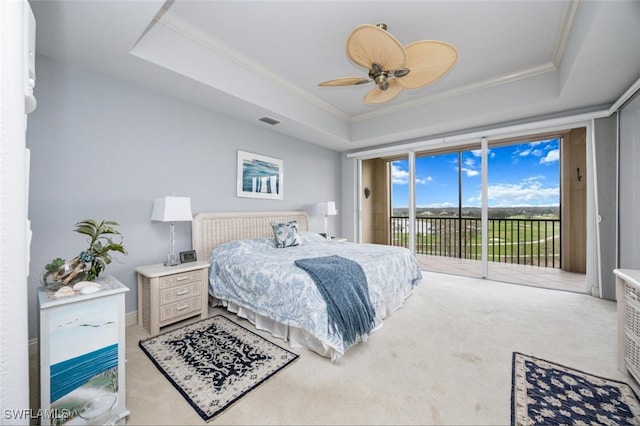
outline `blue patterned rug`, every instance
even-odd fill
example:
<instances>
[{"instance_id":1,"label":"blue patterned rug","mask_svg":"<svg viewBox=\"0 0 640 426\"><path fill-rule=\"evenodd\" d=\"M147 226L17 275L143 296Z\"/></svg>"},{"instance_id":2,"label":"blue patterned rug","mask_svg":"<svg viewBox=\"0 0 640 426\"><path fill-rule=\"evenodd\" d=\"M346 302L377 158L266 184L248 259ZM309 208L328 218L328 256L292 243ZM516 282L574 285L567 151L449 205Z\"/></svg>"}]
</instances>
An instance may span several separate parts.
<instances>
[{"instance_id":1,"label":"blue patterned rug","mask_svg":"<svg viewBox=\"0 0 640 426\"><path fill-rule=\"evenodd\" d=\"M138 344L155 365L186 399L204 420L208 421L298 358L298 355L288 351L239 325L221 315L217 315L190 325L142 341Z\"/></svg>"},{"instance_id":2,"label":"blue patterned rug","mask_svg":"<svg viewBox=\"0 0 640 426\"><path fill-rule=\"evenodd\" d=\"M554 363L519 353L514 351L511 406L511 425L570 425L585 424L636 425L640 424L640 404L634 390L626 383L595 376Z\"/></svg>"}]
</instances>

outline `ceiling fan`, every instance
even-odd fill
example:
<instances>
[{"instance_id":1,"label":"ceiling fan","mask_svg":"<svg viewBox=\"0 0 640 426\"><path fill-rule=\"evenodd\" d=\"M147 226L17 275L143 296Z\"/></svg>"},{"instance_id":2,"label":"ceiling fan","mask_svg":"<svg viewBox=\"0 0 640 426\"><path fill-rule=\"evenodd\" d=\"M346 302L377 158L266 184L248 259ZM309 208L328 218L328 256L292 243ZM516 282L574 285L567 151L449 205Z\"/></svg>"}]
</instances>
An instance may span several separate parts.
<instances>
[{"instance_id":1,"label":"ceiling fan","mask_svg":"<svg viewBox=\"0 0 640 426\"><path fill-rule=\"evenodd\" d=\"M319 86L339 86L356 85L375 82L376 87L364 96L364 101L371 104L379 104L393 99L404 89L414 89L423 87L433 82L451 70L457 60L457 50L449 43L433 40L422 40L411 43L405 47L392 35L388 32L386 24L381 23L376 25L368 24L361 25L354 29L347 41L347 53L351 60L357 64L369 70L368 78L356 77L340 78L319 83Z\"/></svg>"}]
</instances>

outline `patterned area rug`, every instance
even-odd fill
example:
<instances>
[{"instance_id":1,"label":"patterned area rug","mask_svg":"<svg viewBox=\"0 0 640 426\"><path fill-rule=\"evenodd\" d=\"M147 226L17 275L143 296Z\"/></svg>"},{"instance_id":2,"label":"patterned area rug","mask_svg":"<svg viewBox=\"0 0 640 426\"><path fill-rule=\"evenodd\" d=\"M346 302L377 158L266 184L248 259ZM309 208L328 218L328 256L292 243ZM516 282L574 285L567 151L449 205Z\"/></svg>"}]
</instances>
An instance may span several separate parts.
<instances>
[{"instance_id":1,"label":"patterned area rug","mask_svg":"<svg viewBox=\"0 0 640 426\"><path fill-rule=\"evenodd\" d=\"M544 360L514 352L513 359L512 398L511 424L515 425L594 424L617 425L640 425L640 405L637 396L631 387L625 383L592 375Z\"/></svg>"},{"instance_id":2,"label":"patterned area rug","mask_svg":"<svg viewBox=\"0 0 640 426\"><path fill-rule=\"evenodd\" d=\"M187 400L204 420L210 420L299 357L295 354L290 352L237 324L221 315L218 315L181 328L139 342L139 346L149 357L156 366Z\"/></svg>"}]
</instances>

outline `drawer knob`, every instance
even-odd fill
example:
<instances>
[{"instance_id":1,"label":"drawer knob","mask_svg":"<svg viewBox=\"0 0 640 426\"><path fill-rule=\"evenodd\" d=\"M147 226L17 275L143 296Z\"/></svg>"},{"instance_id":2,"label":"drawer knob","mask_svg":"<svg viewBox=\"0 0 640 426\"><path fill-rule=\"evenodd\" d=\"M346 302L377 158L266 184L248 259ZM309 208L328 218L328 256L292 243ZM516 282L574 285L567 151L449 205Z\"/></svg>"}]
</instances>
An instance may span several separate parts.
<instances>
[{"instance_id":1,"label":"drawer knob","mask_svg":"<svg viewBox=\"0 0 640 426\"><path fill-rule=\"evenodd\" d=\"M181 281L188 280L189 278L189 276L182 276L184 277L180 277L176 278L176 281Z\"/></svg>"},{"instance_id":2,"label":"drawer knob","mask_svg":"<svg viewBox=\"0 0 640 426\"><path fill-rule=\"evenodd\" d=\"M176 307L177 312L178 311L183 310L189 307L188 303L187 305L179 306Z\"/></svg>"},{"instance_id":3,"label":"drawer knob","mask_svg":"<svg viewBox=\"0 0 640 426\"><path fill-rule=\"evenodd\" d=\"M181 295L188 294L189 292L189 290L185 289L183 290L179 290L181 291L176 292L176 295L180 296Z\"/></svg>"}]
</instances>

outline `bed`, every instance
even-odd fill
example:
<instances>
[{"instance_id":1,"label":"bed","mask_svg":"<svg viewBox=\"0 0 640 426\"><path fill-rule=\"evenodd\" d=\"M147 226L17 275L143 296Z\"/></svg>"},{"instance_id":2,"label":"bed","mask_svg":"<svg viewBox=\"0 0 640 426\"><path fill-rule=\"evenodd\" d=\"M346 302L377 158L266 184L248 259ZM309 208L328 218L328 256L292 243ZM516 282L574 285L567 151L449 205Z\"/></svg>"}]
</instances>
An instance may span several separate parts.
<instances>
[{"instance_id":1,"label":"bed","mask_svg":"<svg viewBox=\"0 0 640 426\"><path fill-rule=\"evenodd\" d=\"M327 305L310 274L296 265L296 261L328 256L336 256L358 264L366 277L369 298L375 313L374 331L380 328L385 317L402 306L422 277L418 263L412 253L405 248L380 245L328 241L318 234L309 232L308 215L303 211L282 212L206 212L196 214L192 225L192 245L199 258L210 260L209 277L209 298L211 306L221 306L249 321L256 327L288 342L291 347L305 347L334 361L339 360L351 346L367 339L366 333L353 343L345 343L342 333L328 326ZM292 222L296 224L301 244L284 248L277 248L272 224L287 224Z\"/></svg>"}]
</instances>

